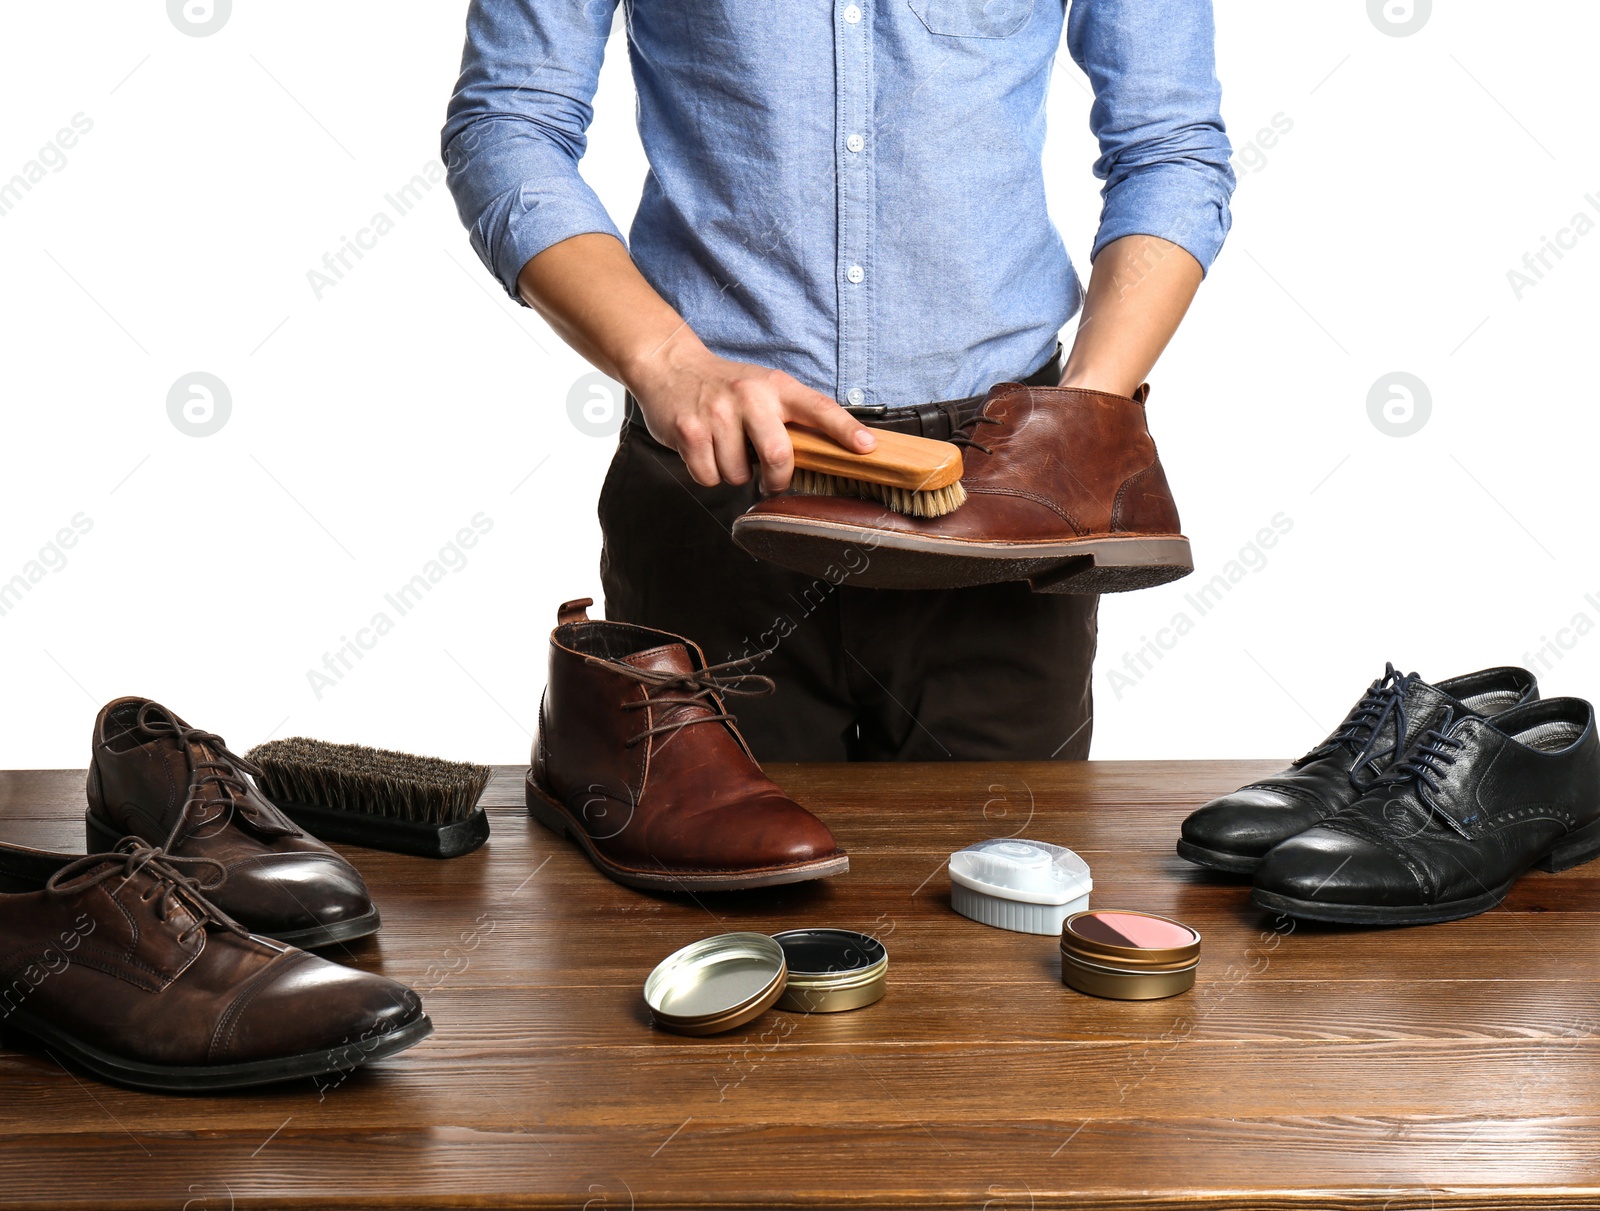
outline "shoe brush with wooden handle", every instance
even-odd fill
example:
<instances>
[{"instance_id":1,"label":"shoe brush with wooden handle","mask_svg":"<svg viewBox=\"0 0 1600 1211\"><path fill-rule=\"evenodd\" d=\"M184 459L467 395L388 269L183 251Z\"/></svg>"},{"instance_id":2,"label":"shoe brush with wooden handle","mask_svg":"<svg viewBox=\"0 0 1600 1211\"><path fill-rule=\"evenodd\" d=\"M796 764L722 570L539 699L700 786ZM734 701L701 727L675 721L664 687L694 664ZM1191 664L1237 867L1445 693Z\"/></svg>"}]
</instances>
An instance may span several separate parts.
<instances>
[{"instance_id":1,"label":"shoe brush with wooden handle","mask_svg":"<svg viewBox=\"0 0 1600 1211\"><path fill-rule=\"evenodd\" d=\"M877 446L869 453L855 453L817 432L790 424L788 431L793 445L795 468L790 489L800 495L847 496L875 500L893 511L912 517L937 518L964 504L967 496L959 480L964 470L961 449L953 443L885 430L874 430Z\"/></svg>"}]
</instances>

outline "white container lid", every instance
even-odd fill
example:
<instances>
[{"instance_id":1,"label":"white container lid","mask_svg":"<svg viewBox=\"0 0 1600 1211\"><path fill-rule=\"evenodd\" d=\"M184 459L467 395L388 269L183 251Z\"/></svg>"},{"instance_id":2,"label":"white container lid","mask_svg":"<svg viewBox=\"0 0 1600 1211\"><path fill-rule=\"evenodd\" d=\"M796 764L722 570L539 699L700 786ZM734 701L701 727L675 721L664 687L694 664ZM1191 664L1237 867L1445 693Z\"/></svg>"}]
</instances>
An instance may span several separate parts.
<instances>
[{"instance_id":1,"label":"white container lid","mask_svg":"<svg viewBox=\"0 0 1600 1211\"><path fill-rule=\"evenodd\" d=\"M982 841L952 854L949 863L953 906L960 914L989 925L1014 931L1045 934L1059 933L1066 917L1087 907L1092 881L1088 864L1072 850L1048 843L1012 838Z\"/></svg>"}]
</instances>

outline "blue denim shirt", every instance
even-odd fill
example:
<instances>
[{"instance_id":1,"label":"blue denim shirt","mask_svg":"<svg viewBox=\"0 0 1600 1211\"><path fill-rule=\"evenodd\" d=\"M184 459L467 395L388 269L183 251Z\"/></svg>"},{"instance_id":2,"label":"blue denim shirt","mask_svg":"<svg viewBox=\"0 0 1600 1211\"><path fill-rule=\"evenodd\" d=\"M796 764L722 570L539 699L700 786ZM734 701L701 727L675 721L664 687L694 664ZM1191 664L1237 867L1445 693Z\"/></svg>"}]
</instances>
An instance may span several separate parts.
<instances>
[{"instance_id":1,"label":"blue denim shirt","mask_svg":"<svg viewBox=\"0 0 1600 1211\"><path fill-rule=\"evenodd\" d=\"M650 166L628 242L634 263L715 354L778 368L845 403L894 407L973 394L1043 363L1082 298L1082 285L1047 211L1042 164L1046 95L1060 39L1091 80L1103 208L1090 259L1110 240L1138 232L1173 240L1208 268L1230 228L1231 151L1219 110L1210 0L1071 0L943 0L624 0L639 131ZM442 136L449 183L476 251L514 298L520 268L544 248L582 232L621 233L578 171L616 0L472 0L463 68Z\"/></svg>"}]
</instances>

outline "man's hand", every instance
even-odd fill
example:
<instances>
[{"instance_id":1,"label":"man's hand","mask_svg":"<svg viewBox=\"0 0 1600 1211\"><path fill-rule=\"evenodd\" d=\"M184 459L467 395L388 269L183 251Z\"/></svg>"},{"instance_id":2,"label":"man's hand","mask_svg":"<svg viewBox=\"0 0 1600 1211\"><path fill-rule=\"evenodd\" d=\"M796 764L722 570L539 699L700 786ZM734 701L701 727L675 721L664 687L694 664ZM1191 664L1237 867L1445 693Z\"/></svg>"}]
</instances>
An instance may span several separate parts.
<instances>
[{"instance_id":1,"label":"man's hand","mask_svg":"<svg viewBox=\"0 0 1600 1211\"><path fill-rule=\"evenodd\" d=\"M792 446L784 425L792 422L821 432L853 451L867 453L876 445L872 433L833 400L779 370L726 360L710 352L671 306L645 281L622 244L610 235L589 232L566 239L538 253L522 269L518 282L521 298L541 314L567 343L603 372L623 382L639 401L652 436L681 455L695 481L704 486L747 483L751 476L746 442L757 451L763 491L776 492L787 488L793 471Z\"/></svg>"},{"instance_id":2,"label":"man's hand","mask_svg":"<svg viewBox=\"0 0 1600 1211\"><path fill-rule=\"evenodd\" d=\"M871 431L830 398L779 370L719 358L703 347L690 347L679 353L665 352L636 363L629 385L644 412L649 431L656 440L679 453L696 483L709 488L722 481L738 486L751 479L747 443L757 455L763 492L778 492L788 487L794 468L791 443L784 424L794 423L822 432L850 450L866 453L876 444Z\"/></svg>"}]
</instances>

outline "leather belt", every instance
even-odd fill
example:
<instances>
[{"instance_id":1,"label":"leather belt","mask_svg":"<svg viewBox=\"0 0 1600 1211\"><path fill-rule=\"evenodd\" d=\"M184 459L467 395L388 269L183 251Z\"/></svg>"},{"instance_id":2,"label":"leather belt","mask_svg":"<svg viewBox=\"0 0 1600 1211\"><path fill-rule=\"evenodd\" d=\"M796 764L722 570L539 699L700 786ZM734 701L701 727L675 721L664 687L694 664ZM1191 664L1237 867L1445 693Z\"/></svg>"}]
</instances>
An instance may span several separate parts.
<instances>
[{"instance_id":1,"label":"leather belt","mask_svg":"<svg viewBox=\"0 0 1600 1211\"><path fill-rule=\"evenodd\" d=\"M987 392L978 395L891 409L879 406L845 406L848 411L866 426L946 441L963 422L976 415ZM1052 354L1042 365L1024 378L998 381L1019 381L1029 386L1056 386L1062 375L1062 344L1058 341ZM629 424L644 427L643 418L636 400L629 391L625 396L625 415Z\"/></svg>"},{"instance_id":2,"label":"leather belt","mask_svg":"<svg viewBox=\"0 0 1600 1211\"><path fill-rule=\"evenodd\" d=\"M906 408L889 408L869 406L846 406L846 410L868 427L883 429L947 441L960 425L977 414L985 397L986 393L959 399L923 403ZM1019 381L1029 386L1056 386L1062 375L1062 344L1058 341L1050 358L1025 378L999 381Z\"/></svg>"}]
</instances>

